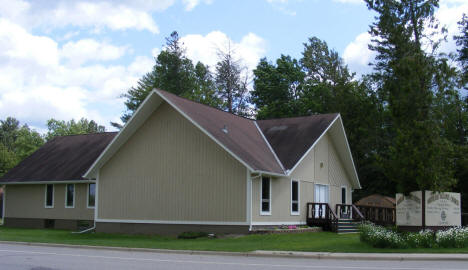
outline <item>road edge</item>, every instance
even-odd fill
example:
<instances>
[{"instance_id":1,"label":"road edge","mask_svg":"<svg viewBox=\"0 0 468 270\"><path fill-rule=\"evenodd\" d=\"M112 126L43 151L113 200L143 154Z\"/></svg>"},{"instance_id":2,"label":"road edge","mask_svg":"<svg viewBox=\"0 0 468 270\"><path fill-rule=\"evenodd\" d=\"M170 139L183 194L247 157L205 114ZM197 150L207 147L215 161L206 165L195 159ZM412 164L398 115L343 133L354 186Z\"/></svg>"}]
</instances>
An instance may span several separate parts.
<instances>
[{"instance_id":1,"label":"road edge","mask_svg":"<svg viewBox=\"0 0 468 270\"><path fill-rule=\"evenodd\" d=\"M296 258L323 259L346 260L375 260L398 261L448 261L468 261L468 254L463 254L419 253L344 253L322 252L307 252L285 251L273 251L259 250L248 252L205 251L201 250L178 250L162 249L140 248L101 246L79 245L52 243L30 242L6 241L0 241L0 244L7 244L33 246L58 247L81 249L91 249L117 251L145 252L156 253L178 254L195 255L207 255L230 256L261 257L273 257Z\"/></svg>"}]
</instances>

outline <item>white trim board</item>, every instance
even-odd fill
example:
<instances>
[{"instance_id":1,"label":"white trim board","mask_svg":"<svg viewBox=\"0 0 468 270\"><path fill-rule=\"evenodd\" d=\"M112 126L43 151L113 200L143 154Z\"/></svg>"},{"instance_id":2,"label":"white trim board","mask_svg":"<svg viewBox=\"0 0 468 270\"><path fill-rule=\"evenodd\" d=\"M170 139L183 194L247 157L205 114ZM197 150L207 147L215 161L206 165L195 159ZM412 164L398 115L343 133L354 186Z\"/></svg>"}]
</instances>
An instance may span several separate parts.
<instances>
[{"instance_id":1,"label":"white trim board","mask_svg":"<svg viewBox=\"0 0 468 270\"><path fill-rule=\"evenodd\" d=\"M249 223L245 222L213 221L185 221L179 220L175 221L167 220L136 220L116 219L96 219L96 222L122 223L126 223L155 224L177 224L198 225L249 225Z\"/></svg>"}]
</instances>

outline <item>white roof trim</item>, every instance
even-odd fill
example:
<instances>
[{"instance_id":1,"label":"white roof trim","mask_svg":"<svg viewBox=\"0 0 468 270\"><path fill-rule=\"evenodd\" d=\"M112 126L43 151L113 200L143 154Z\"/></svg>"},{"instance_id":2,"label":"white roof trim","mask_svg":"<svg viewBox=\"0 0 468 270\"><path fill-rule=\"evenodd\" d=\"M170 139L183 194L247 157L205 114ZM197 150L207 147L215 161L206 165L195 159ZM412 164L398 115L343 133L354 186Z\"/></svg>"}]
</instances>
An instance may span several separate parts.
<instances>
[{"instance_id":1,"label":"white roof trim","mask_svg":"<svg viewBox=\"0 0 468 270\"><path fill-rule=\"evenodd\" d=\"M195 121L192 119L184 112L174 104L156 89L152 91L154 91L165 101L169 104L188 120L194 125L200 129L206 135L214 141L226 151L230 154L242 164L247 168L252 171L256 171L253 168L240 158L236 155L223 144L220 142L213 136Z\"/></svg>"},{"instance_id":2,"label":"white roof trim","mask_svg":"<svg viewBox=\"0 0 468 270\"><path fill-rule=\"evenodd\" d=\"M132 130L129 129L129 126L133 125L133 123L137 117L139 118L141 113L143 112L143 108L147 108L145 106L152 98L155 93L153 89L131 117L125 124L124 126L107 146L83 176L85 178L96 178L97 173L97 169L98 169L104 164L99 164L108 160L103 160L109 155L113 156L113 152L111 155L110 151L123 135L123 134L130 133L129 136L130 136L135 132L137 128L135 128ZM158 106L146 113L148 117ZM141 121L144 122L147 118L147 117ZM120 148L120 144L117 149ZM125 142L128 138L123 141ZM138 128L140 126L137 124Z\"/></svg>"},{"instance_id":3,"label":"white roof trim","mask_svg":"<svg viewBox=\"0 0 468 270\"><path fill-rule=\"evenodd\" d=\"M288 175L289 177L296 168L303 160L315 146L326 133L332 126L339 117L340 119L340 115L338 114L335 118L323 132L318 138L304 154L296 163L293 167L294 168L290 169L287 173L287 177Z\"/></svg>"},{"instance_id":4,"label":"white roof trim","mask_svg":"<svg viewBox=\"0 0 468 270\"><path fill-rule=\"evenodd\" d=\"M355 165L352 154L347 137L346 133L344 128L343 121L340 121L341 125L341 128L343 132L345 138L347 149L349 153L353 168L354 176L356 180L358 188L361 189L362 187L360 183L359 179Z\"/></svg>"},{"instance_id":5,"label":"white roof trim","mask_svg":"<svg viewBox=\"0 0 468 270\"><path fill-rule=\"evenodd\" d=\"M284 167L282 163L277 156L275 152L268 141L259 127L257 123L257 121L253 121L258 131L261 135L263 139L274 156L279 165L280 165L283 172L285 171Z\"/></svg>"}]
</instances>

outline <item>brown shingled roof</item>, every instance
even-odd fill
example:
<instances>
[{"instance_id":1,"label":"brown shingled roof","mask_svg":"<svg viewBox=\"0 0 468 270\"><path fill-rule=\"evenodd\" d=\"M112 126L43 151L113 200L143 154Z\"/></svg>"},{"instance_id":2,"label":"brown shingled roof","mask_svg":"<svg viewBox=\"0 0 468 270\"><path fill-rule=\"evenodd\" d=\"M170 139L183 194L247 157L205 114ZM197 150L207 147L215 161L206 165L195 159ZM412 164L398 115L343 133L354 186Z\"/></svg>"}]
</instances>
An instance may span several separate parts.
<instances>
[{"instance_id":1,"label":"brown shingled roof","mask_svg":"<svg viewBox=\"0 0 468 270\"><path fill-rule=\"evenodd\" d=\"M302 117L285 118L266 120L258 120L257 123L260 128L283 165L285 170L289 170L293 168L300 159L306 152L319 138L336 118L339 114L321 114Z\"/></svg>"},{"instance_id":2,"label":"brown shingled roof","mask_svg":"<svg viewBox=\"0 0 468 270\"><path fill-rule=\"evenodd\" d=\"M276 160L274 155L263 138L262 135L255 125L253 120L238 116L198 103L185 99L164 91L158 90L167 100L179 109L217 140L236 156L256 170L280 174L284 173L280 165ZM227 133L222 130L226 127Z\"/></svg>"},{"instance_id":3,"label":"brown shingled roof","mask_svg":"<svg viewBox=\"0 0 468 270\"><path fill-rule=\"evenodd\" d=\"M0 183L23 182L52 181L83 180L82 176L88 169L114 137L118 133L114 132L66 136L56 137L45 144L32 154L21 162L2 177L0 179Z\"/></svg>"}]
</instances>

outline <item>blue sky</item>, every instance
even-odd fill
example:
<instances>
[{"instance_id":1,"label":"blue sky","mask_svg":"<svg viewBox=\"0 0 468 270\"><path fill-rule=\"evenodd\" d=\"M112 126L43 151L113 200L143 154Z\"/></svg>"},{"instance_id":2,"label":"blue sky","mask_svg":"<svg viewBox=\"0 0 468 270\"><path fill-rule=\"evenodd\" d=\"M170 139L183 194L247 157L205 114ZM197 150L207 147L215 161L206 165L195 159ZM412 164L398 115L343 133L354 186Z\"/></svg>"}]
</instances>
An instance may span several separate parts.
<instances>
[{"instance_id":1,"label":"blue sky","mask_svg":"<svg viewBox=\"0 0 468 270\"><path fill-rule=\"evenodd\" d=\"M0 119L12 116L40 131L44 132L46 120L50 118L65 120L84 117L95 120L109 128L109 121L117 121L124 110L123 101L119 96L135 83L142 75L151 70L153 59L163 47L166 38L173 30L177 30L187 48L187 55L195 61L201 61L212 66L217 62L216 50L225 48L229 42L236 51L236 55L251 71L262 56L272 61L284 54L299 58L303 49L303 44L309 37L316 36L325 41L342 56L351 69L359 74L369 70L368 64L373 58L373 53L366 49L370 39L367 32L374 15L361 0L242 0L235 1L219 0L182 0L54 1L0 0ZM460 19L463 12L468 13L468 2L463 0L443 0L435 16L448 28L451 35L457 32L456 22ZM452 39L442 48L449 51L455 47Z\"/></svg>"}]
</instances>

